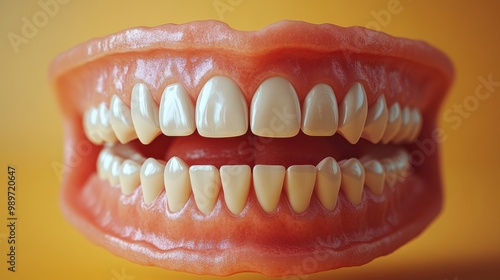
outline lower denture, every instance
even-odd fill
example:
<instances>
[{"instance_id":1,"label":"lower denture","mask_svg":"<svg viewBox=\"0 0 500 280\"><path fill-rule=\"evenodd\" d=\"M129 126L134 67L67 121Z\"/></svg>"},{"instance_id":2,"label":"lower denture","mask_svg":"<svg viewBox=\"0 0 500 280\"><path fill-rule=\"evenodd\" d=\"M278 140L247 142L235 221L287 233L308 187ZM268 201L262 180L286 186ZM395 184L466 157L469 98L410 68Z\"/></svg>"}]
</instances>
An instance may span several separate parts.
<instances>
[{"instance_id":1,"label":"lower denture","mask_svg":"<svg viewBox=\"0 0 500 280\"><path fill-rule=\"evenodd\" d=\"M124 32L89 42L57 58L51 73L68 121L68 144L92 143L92 152L84 167L69 172L63 184L62 203L68 219L93 241L135 262L196 273L223 275L251 271L277 276L309 273L346 266L359 265L391 252L421 232L437 214L441 206L441 191L437 154L428 155L424 164L412 166L412 152L419 140L431 137L438 107L453 77L451 64L444 55L424 43L398 39L369 30L292 22L279 23L257 32L237 32L218 22L200 22ZM315 268L305 271L302 263L308 259L315 260ZM175 38L175 34L184 34L182 41ZM379 51L391 48L391 53Z\"/></svg>"}]
</instances>

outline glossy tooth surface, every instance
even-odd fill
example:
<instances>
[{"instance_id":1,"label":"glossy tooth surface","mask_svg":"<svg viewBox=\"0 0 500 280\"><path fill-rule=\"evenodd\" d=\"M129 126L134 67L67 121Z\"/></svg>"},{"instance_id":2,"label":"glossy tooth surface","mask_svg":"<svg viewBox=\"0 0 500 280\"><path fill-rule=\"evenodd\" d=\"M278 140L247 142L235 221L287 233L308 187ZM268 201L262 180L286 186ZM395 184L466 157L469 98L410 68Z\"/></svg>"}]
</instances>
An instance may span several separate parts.
<instances>
[{"instance_id":1,"label":"glossy tooth surface","mask_svg":"<svg viewBox=\"0 0 500 280\"><path fill-rule=\"evenodd\" d=\"M144 201L148 205L152 203L158 196L164 187L164 181L163 177L165 165L158 161L152 158L148 158L143 164L140 171L140 178Z\"/></svg>"},{"instance_id":2,"label":"glossy tooth surface","mask_svg":"<svg viewBox=\"0 0 500 280\"><path fill-rule=\"evenodd\" d=\"M117 186L119 183L119 178L121 167L123 162L123 158L116 156L114 156L110 166L109 175L109 181L111 186Z\"/></svg>"},{"instance_id":3,"label":"glossy tooth surface","mask_svg":"<svg viewBox=\"0 0 500 280\"><path fill-rule=\"evenodd\" d=\"M132 119L130 109L117 95L113 95L111 99L110 108L110 124L118 140L122 143L126 143L132 140L138 138L134 128Z\"/></svg>"},{"instance_id":4,"label":"glossy tooth surface","mask_svg":"<svg viewBox=\"0 0 500 280\"><path fill-rule=\"evenodd\" d=\"M285 190L291 207L294 212L300 214L307 210L309 206L311 198L314 188L316 177L316 168L312 165L293 165L288 168L286 172L285 183Z\"/></svg>"},{"instance_id":5,"label":"glossy tooth surface","mask_svg":"<svg viewBox=\"0 0 500 280\"><path fill-rule=\"evenodd\" d=\"M304 100L302 112L302 130L306 135L315 136L330 136L336 133L338 125L338 107L335 95L331 87L325 84L318 84L312 88Z\"/></svg>"},{"instance_id":6,"label":"glossy tooth surface","mask_svg":"<svg viewBox=\"0 0 500 280\"><path fill-rule=\"evenodd\" d=\"M330 210L334 210L337 204L338 194L340 188L341 180L341 171L339 166L337 162L331 157L327 157L320 162L316 167L317 171L315 186L315 192L321 203L326 209Z\"/></svg>"},{"instance_id":7,"label":"glossy tooth surface","mask_svg":"<svg viewBox=\"0 0 500 280\"><path fill-rule=\"evenodd\" d=\"M102 137L105 142L112 143L116 142L116 137L114 133L110 124L110 113L106 103L102 102L101 102L98 107L99 113L98 130L102 132Z\"/></svg>"},{"instance_id":8,"label":"glossy tooth surface","mask_svg":"<svg viewBox=\"0 0 500 280\"><path fill-rule=\"evenodd\" d=\"M386 144L387 143L393 139L400 129L402 121L401 110L399 103L396 102L390 107L389 112L389 116L387 125L382 138L382 143Z\"/></svg>"},{"instance_id":9,"label":"glossy tooth surface","mask_svg":"<svg viewBox=\"0 0 500 280\"><path fill-rule=\"evenodd\" d=\"M98 175L100 179L105 180L109 179L109 177L112 161L113 163L114 155L108 150L110 149L104 149L100 154L98 158L98 162L97 167Z\"/></svg>"},{"instance_id":10,"label":"glossy tooth surface","mask_svg":"<svg viewBox=\"0 0 500 280\"><path fill-rule=\"evenodd\" d=\"M292 137L298 134L301 122L301 114L299 100L294 88L287 80L281 77L273 77L264 81L257 89L252 99L250 113L251 132L256 135L266 137L272 137L281 138Z\"/></svg>"},{"instance_id":11,"label":"glossy tooth surface","mask_svg":"<svg viewBox=\"0 0 500 280\"><path fill-rule=\"evenodd\" d=\"M385 173L382 165L379 161L375 160L369 160L362 163L365 171L365 185L375 194L379 195L383 193L384 186L385 180Z\"/></svg>"},{"instance_id":12,"label":"glossy tooth surface","mask_svg":"<svg viewBox=\"0 0 500 280\"><path fill-rule=\"evenodd\" d=\"M398 132L394 137L392 141L395 143L400 143L404 141L408 136L409 133L411 133L412 126L410 108L406 107L402 110L401 125L401 126Z\"/></svg>"},{"instance_id":13,"label":"glossy tooth surface","mask_svg":"<svg viewBox=\"0 0 500 280\"><path fill-rule=\"evenodd\" d=\"M361 136L366 120L368 108L367 107L367 97L363 85L359 83L355 83L349 90L343 100L339 107L339 126L338 131L346 140L352 144L354 144L358 142Z\"/></svg>"},{"instance_id":14,"label":"glossy tooth surface","mask_svg":"<svg viewBox=\"0 0 500 280\"><path fill-rule=\"evenodd\" d=\"M242 92L236 83L228 77L220 76L215 76L206 82L201 91L198 97L196 105L196 126L199 134L205 137L230 137L239 136L245 134L248 128L248 110L246 102Z\"/></svg>"},{"instance_id":15,"label":"glossy tooth surface","mask_svg":"<svg viewBox=\"0 0 500 280\"><path fill-rule=\"evenodd\" d=\"M159 110L148 89L143 83L137 83L133 88L132 92L131 107L131 114L135 130L141 143L148 144L152 142L160 133L159 120Z\"/></svg>"},{"instance_id":16,"label":"glossy tooth surface","mask_svg":"<svg viewBox=\"0 0 500 280\"><path fill-rule=\"evenodd\" d=\"M190 196L191 192L191 185L189 175L189 166L180 158L173 156L167 163L165 167L164 174L164 183L167 197L167 201L168 205L170 211L175 213L181 210L187 202Z\"/></svg>"},{"instance_id":17,"label":"glossy tooth surface","mask_svg":"<svg viewBox=\"0 0 500 280\"><path fill-rule=\"evenodd\" d=\"M126 195L132 194L136 188L140 185L140 177L141 165L134 161L129 159L127 159L122 163L119 175L119 181L122 193Z\"/></svg>"},{"instance_id":18,"label":"glossy tooth surface","mask_svg":"<svg viewBox=\"0 0 500 280\"><path fill-rule=\"evenodd\" d=\"M415 141L419 135L422 128L422 117L419 110L415 108L411 111L411 118L414 125L412 128L412 131L407 138L410 143Z\"/></svg>"},{"instance_id":19,"label":"glossy tooth surface","mask_svg":"<svg viewBox=\"0 0 500 280\"><path fill-rule=\"evenodd\" d=\"M251 168L247 165L226 165L220 167L220 173L224 195L225 202L228 208L233 214L237 215L241 213L244 208L246 204L250 188L251 178Z\"/></svg>"},{"instance_id":20,"label":"glossy tooth surface","mask_svg":"<svg viewBox=\"0 0 500 280\"><path fill-rule=\"evenodd\" d=\"M220 177L219 172L215 166L209 165L194 165L190 167L189 172L192 189L195 201L198 208L202 213L209 214L213 209L217 200L220 191L221 185Z\"/></svg>"},{"instance_id":21,"label":"glossy tooth surface","mask_svg":"<svg viewBox=\"0 0 500 280\"><path fill-rule=\"evenodd\" d=\"M98 128L99 124L99 112L98 108L94 107L91 107L85 112L84 117L83 123L84 125L84 129L88 139L93 143L98 145L103 143L103 136L102 132L100 132Z\"/></svg>"},{"instance_id":22,"label":"glossy tooth surface","mask_svg":"<svg viewBox=\"0 0 500 280\"><path fill-rule=\"evenodd\" d=\"M341 187L342 191L346 194L347 199L354 205L359 205L361 202L365 177L365 172L361 163L355 158L350 159L341 161L339 165L341 169Z\"/></svg>"},{"instance_id":23,"label":"glossy tooth surface","mask_svg":"<svg viewBox=\"0 0 500 280\"><path fill-rule=\"evenodd\" d=\"M397 172L396 167L392 159L383 159L380 161L384 169L385 175L385 179L389 187L394 188L394 186L397 181Z\"/></svg>"},{"instance_id":24,"label":"glossy tooth surface","mask_svg":"<svg viewBox=\"0 0 500 280\"><path fill-rule=\"evenodd\" d=\"M162 133L169 136L186 136L192 134L195 130L195 120L194 122L195 109L190 97L182 85L178 84L174 84L166 87L163 92L159 108L159 123Z\"/></svg>"},{"instance_id":25,"label":"glossy tooth surface","mask_svg":"<svg viewBox=\"0 0 500 280\"><path fill-rule=\"evenodd\" d=\"M280 197L283 186L285 174L285 167L280 165L255 165L253 169L253 181L255 193L258 200L263 210L267 213L272 213L276 208L279 202Z\"/></svg>"},{"instance_id":26,"label":"glossy tooth surface","mask_svg":"<svg viewBox=\"0 0 500 280\"><path fill-rule=\"evenodd\" d=\"M373 143L378 143L382 138L388 122L389 114L386 103L384 95L381 95L377 100L368 110L366 122L362 133L362 137L368 140Z\"/></svg>"}]
</instances>

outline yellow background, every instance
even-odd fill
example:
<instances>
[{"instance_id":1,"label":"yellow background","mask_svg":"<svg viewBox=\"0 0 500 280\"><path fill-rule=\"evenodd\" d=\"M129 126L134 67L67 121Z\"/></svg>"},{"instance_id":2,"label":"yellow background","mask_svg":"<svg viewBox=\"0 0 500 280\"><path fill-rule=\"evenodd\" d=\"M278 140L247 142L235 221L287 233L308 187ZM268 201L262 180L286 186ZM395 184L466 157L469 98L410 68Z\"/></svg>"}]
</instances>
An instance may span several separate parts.
<instances>
[{"instance_id":1,"label":"yellow background","mask_svg":"<svg viewBox=\"0 0 500 280\"><path fill-rule=\"evenodd\" d=\"M30 20L38 12L43 11L38 1L2 1L0 5L0 80L0 182L0 279L210 279L149 267L143 267L114 256L86 240L63 219L58 206L59 174L54 169L62 160L63 137L61 116L47 79L47 69L50 62L57 54L85 40L135 26L154 26L169 22L179 23L203 19L222 19L234 28L248 30L260 28L270 23L284 19L302 20L317 23L328 22L343 26L377 24L375 14L386 9L390 0L368 1L263 1L240 0L174 1L159 0L155 1L69 1L36 32L35 36L20 46L17 55L8 39L9 32L21 34L23 16ZM423 235L389 256L380 258L365 266L322 273L298 279L491 279L500 277L500 183L499 177L500 156L497 148L500 113L500 86L493 93L456 126L440 118L447 137L443 150L444 160L443 167L446 192L445 208L442 214ZM492 75L493 81L500 81L500 32L499 1L462 1L400 0L402 11L380 25L382 31L398 36L426 40L449 55L456 66L456 80L442 111L453 109L453 105L472 100L475 88L479 85L478 77ZM6 253L6 201L7 167L10 163L17 168L18 184L17 195L18 217L17 238L18 246L17 273L7 272ZM214 8L214 3L236 4L231 9L219 15ZM265 279L260 275L244 274L231 277L231 279Z\"/></svg>"}]
</instances>

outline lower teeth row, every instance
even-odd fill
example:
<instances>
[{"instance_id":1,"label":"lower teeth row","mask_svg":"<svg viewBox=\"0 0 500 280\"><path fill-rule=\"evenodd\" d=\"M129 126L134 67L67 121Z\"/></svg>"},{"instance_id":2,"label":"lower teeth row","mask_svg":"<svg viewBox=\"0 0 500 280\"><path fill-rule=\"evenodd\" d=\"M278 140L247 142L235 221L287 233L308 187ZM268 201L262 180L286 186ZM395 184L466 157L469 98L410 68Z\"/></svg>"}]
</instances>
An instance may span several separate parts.
<instances>
[{"instance_id":1,"label":"lower teeth row","mask_svg":"<svg viewBox=\"0 0 500 280\"><path fill-rule=\"evenodd\" d=\"M97 170L100 178L108 181L111 186L119 186L124 195L131 195L140 185L145 205L152 204L165 188L168 208L171 212L178 212L182 210L192 194L199 210L206 214L212 212L222 189L225 203L229 211L236 215L240 214L246 206L249 193L252 185L257 199L263 211L270 213L274 212L278 205L283 188L291 208L296 213L304 213L308 208L314 192L325 209L333 211L337 203L339 191L342 190L348 200L354 205L359 205L362 199L363 187L367 186L374 195L381 195L384 191L385 186L392 186L396 183L404 180L410 173L409 154L402 148L390 156L383 157L367 156L359 159L353 158L337 161L331 157L326 157L317 165L293 165L287 168L280 165L254 165L253 170L247 165L223 165L219 169L211 165L195 165L189 166L181 159L174 156L166 162L150 158L144 158L139 153L131 151L118 151L113 147L104 147L97 160Z\"/></svg>"}]
</instances>

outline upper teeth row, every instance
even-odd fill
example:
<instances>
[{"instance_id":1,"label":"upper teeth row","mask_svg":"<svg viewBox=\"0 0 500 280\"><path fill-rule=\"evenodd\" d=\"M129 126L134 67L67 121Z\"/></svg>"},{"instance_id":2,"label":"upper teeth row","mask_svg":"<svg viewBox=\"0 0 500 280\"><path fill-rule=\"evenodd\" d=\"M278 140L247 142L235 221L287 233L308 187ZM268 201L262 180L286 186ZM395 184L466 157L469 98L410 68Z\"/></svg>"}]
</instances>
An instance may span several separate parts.
<instances>
[{"instance_id":1,"label":"upper teeth row","mask_svg":"<svg viewBox=\"0 0 500 280\"><path fill-rule=\"evenodd\" d=\"M183 160L173 156L167 163L151 158L146 159L136 153L132 156L117 155L111 148L104 148L100 153L97 163L98 174L101 179L107 179L112 186L120 185L123 194L132 194L140 184L145 204L151 204L165 188L168 207L171 212L178 212L183 208L192 193L196 204L200 211L207 214L213 210L222 187L225 204L232 213L238 215L245 208L251 184L261 208L268 213L275 212L284 187L290 206L295 213L302 213L308 209L314 191L323 206L329 210L334 210L337 203L338 195L340 188L352 204L357 205L361 203L364 184L375 194L379 195L383 193L385 184L392 186L398 181L406 178L410 169L408 153L402 150L390 157L376 159L372 157L365 157L359 160L354 158L338 162L331 157L327 157L316 166L310 165L293 165L287 168L280 165L255 165L252 171L249 165L224 165L219 169L211 165L194 165L189 167Z\"/></svg>"},{"instance_id":2,"label":"upper teeth row","mask_svg":"<svg viewBox=\"0 0 500 280\"><path fill-rule=\"evenodd\" d=\"M183 86L179 84L168 85L163 92L159 107L155 102L147 86L139 82L132 88L131 109L116 95L112 96L109 108L105 101L85 111L83 123L87 137L96 144L119 141L125 143L137 138L144 144L149 144L161 133L170 136L186 136L192 134L196 129L202 137L231 137L246 134L249 122L253 134L266 137L294 137L301 129L305 134L313 136L330 136L338 132L351 143L355 143L362 137L374 143L382 142L387 143L413 142L419 134L422 126L422 116L417 108L402 107L396 102L388 109L384 95L380 96L372 106L368 108L365 90L361 83L355 83L349 90L339 107L333 89L325 84L318 84L311 89L304 101L301 109L298 97L293 87L288 80L280 77L273 77L266 80L260 85L253 96L249 114L247 104L242 92L234 81L225 76L214 76L204 85L199 95L195 106Z\"/></svg>"}]
</instances>

